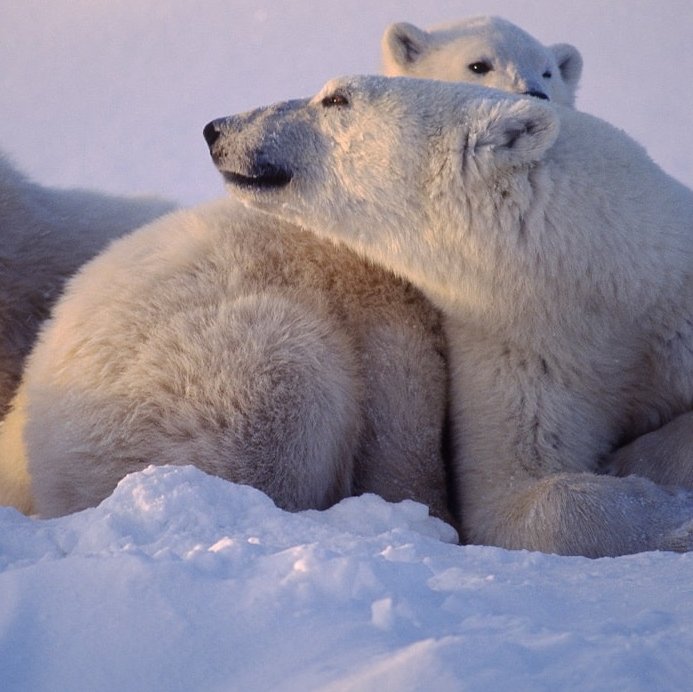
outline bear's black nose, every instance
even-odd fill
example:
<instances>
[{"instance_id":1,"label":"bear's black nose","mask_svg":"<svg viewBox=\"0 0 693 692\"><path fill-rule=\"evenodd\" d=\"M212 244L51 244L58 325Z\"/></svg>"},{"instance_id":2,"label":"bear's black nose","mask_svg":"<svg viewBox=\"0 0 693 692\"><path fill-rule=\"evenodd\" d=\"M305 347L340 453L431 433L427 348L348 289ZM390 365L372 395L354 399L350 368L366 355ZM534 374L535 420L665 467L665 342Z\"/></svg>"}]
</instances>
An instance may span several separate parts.
<instances>
[{"instance_id":1,"label":"bear's black nose","mask_svg":"<svg viewBox=\"0 0 693 692\"><path fill-rule=\"evenodd\" d=\"M537 98L546 100L550 100L548 96L548 95L543 92L536 90L531 90L526 92L525 91L525 95L529 95Z\"/></svg>"},{"instance_id":2,"label":"bear's black nose","mask_svg":"<svg viewBox=\"0 0 693 692\"><path fill-rule=\"evenodd\" d=\"M211 148L220 136L220 131L216 123L218 121L212 121L205 126L203 130L203 135L209 147Z\"/></svg>"}]
</instances>

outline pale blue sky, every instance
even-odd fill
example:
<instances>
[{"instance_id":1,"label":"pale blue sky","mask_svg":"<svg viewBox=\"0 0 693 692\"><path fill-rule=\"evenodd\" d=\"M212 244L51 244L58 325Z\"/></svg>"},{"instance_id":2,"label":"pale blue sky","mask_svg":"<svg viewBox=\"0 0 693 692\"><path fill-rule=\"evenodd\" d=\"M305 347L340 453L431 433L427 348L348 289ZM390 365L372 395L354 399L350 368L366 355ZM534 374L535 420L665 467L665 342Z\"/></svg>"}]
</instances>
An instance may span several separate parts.
<instances>
[{"instance_id":1,"label":"pale blue sky","mask_svg":"<svg viewBox=\"0 0 693 692\"><path fill-rule=\"evenodd\" d=\"M117 192L156 192L188 203L222 194L221 184L208 159L200 130L210 118L282 99L307 95L337 74L379 71L379 39L388 23L405 20L423 26L479 14L497 14L517 23L545 43L570 42L580 49L586 62L577 107L616 123L646 146L657 163L693 187L693 93L689 85L693 67L693 3L689 0L517 0L297 0L170 0L166 2L70 0L1 0L0 11L0 147L10 152L19 166L44 183L96 187Z\"/></svg>"}]
</instances>

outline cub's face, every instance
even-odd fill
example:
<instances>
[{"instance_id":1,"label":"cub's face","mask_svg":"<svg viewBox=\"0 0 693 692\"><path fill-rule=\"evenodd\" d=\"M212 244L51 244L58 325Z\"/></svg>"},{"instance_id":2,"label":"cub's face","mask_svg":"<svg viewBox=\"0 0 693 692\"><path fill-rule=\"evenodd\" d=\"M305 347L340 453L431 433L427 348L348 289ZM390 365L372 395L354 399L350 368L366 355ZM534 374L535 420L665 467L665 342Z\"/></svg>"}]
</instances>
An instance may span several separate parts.
<instances>
[{"instance_id":1,"label":"cub's face","mask_svg":"<svg viewBox=\"0 0 693 692\"><path fill-rule=\"evenodd\" d=\"M564 105L573 105L582 67L582 59L578 50L569 44L559 44L546 47L520 28L505 20L493 17L475 17L427 31L407 23L396 23L386 29L381 42L384 73L391 76L404 76L470 83L515 93L530 95Z\"/></svg>"}]
</instances>

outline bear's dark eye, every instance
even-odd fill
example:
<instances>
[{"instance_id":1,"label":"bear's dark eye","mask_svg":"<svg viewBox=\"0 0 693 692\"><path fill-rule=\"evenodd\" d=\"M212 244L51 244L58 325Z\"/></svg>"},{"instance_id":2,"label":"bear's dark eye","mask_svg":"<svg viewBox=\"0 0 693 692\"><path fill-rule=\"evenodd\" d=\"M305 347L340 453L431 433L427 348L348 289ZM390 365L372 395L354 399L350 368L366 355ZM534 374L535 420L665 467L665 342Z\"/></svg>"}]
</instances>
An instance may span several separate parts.
<instances>
[{"instance_id":1,"label":"bear's dark eye","mask_svg":"<svg viewBox=\"0 0 693 692\"><path fill-rule=\"evenodd\" d=\"M479 75L483 75L489 73L493 69L492 65L487 61L478 61L468 65L468 69L474 73Z\"/></svg>"},{"instance_id":2,"label":"bear's dark eye","mask_svg":"<svg viewBox=\"0 0 693 692\"><path fill-rule=\"evenodd\" d=\"M341 92L335 92L323 98L321 103L323 107L348 106L349 104L349 100L345 94Z\"/></svg>"},{"instance_id":3,"label":"bear's dark eye","mask_svg":"<svg viewBox=\"0 0 693 692\"><path fill-rule=\"evenodd\" d=\"M550 70L548 70L543 73L542 77L546 79L550 79L552 76L552 74Z\"/></svg>"}]
</instances>

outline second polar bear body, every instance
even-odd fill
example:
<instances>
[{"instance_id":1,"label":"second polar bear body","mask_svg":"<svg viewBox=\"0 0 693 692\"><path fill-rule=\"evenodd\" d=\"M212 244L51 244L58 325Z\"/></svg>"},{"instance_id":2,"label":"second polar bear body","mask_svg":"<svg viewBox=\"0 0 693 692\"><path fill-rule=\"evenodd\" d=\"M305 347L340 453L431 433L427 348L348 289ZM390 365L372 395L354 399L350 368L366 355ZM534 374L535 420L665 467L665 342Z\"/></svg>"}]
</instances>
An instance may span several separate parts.
<instances>
[{"instance_id":1,"label":"second polar bear body","mask_svg":"<svg viewBox=\"0 0 693 692\"><path fill-rule=\"evenodd\" d=\"M391 500L414 499L429 505L433 513L448 520L445 474L440 449L446 397L444 342L438 315L413 287L345 250L226 199L196 210L174 213L120 240L76 274L38 339L0 444L0 460L6 466L27 464L32 478L33 510L44 516L65 514L100 502L122 477L151 463L194 464L207 472L266 491L284 509L322 508L349 494L370 491Z\"/></svg>"},{"instance_id":2,"label":"second polar bear body","mask_svg":"<svg viewBox=\"0 0 693 692\"><path fill-rule=\"evenodd\" d=\"M0 422L20 381L24 361L34 342L41 323L45 319L67 280L85 262L97 254L112 240L173 209L173 204L153 198L121 197L84 190L48 188L31 181L19 172L0 151Z\"/></svg>"},{"instance_id":3,"label":"second polar bear body","mask_svg":"<svg viewBox=\"0 0 693 692\"><path fill-rule=\"evenodd\" d=\"M333 80L312 98L282 103L208 124L211 154L225 178L250 205L344 242L418 284L445 313L450 357L452 417L456 427L455 469L463 532L469 540L508 547L593 556L614 555L651 549L693 550L693 492L685 488L687 469L676 470L653 455L645 465L658 477L680 477L683 486L669 489L637 475L615 478L598 474L601 460L620 445L645 434L677 436L677 447L687 440L671 423L689 425L693 386L693 193L664 174L629 137L598 119L534 99L459 84L368 76ZM678 457L690 469L690 455Z\"/></svg>"}]
</instances>

